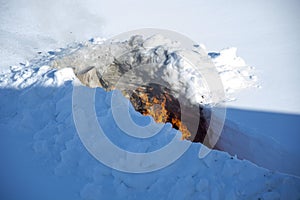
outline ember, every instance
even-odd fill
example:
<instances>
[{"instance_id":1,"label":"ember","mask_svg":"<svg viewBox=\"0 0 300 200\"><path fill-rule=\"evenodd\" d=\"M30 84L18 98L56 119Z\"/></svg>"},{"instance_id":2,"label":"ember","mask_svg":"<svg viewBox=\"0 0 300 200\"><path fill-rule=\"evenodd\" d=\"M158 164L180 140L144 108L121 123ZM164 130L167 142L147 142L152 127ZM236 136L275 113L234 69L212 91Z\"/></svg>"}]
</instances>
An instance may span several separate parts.
<instances>
[{"instance_id":1,"label":"ember","mask_svg":"<svg viewBox=\"0 0 300 200\"><path fill-rule=\"evenodd\" d=\"M188 126L184 124L181 120L181 109L179 101L174 97L168 89L156 84L151 84L147 86L142 86L133 91L132 95L130 96L130 100L134 107L136 111L137 111L144 115L149 115L153 117L156 122L160 123L164 123L168 122L172 124L173 128L182 131L182 139L186 139L195 142L203 142L205 135L206 137L207 127L206 121L202 113L202 108L199 109L200 114L200 118L197 133L192 134L188 128Z\"/></svg>"}]
</instances>

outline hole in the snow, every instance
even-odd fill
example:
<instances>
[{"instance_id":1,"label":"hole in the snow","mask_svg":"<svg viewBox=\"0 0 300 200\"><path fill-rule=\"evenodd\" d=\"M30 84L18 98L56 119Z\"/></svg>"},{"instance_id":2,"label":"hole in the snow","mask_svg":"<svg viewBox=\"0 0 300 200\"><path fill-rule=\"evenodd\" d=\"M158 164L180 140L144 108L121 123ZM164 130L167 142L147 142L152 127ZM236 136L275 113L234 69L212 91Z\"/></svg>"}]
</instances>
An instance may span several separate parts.
<instances>
[{"instance_id":1,"label":"hole in the snow","mask_svg":"<svg viewBox=\"0 0 300 200\"><path fill-rule=\"evenodd\" d=\"M152 83L152 84L142 86L134 90L131 96L130 95L130 100L135 110L139 112L144 115L148 115L152 116L154 120L158 123L171 123L174 128L181 131L182 135L182 139L186 139L195 142L203 142L207 132L207 123L205 118L202 112L203 108L199 105L199 115L194 117L199 117L198 122L199 122L198 127L196 132L189 128L189 122L185 123L181 121L182 115L182 111L181 107L180 103L171 93L171 91L161 85Z\"/></svg>"},{"instance_id":2,"label":"hole in the snow","mask_svg":"<svg viewBox=\"0 0 300 200\"><path fill-rule=\"evenodd\" d=\"M218 100L212 99L210 96L211 91L206 82L204 77L208 75L214 67L203 49L192 50L189 48L179 46L177 42L169 39L161 35L154 35L144 39L142 35L135 35L124 41L108 41L102 44L88 45L84 48L54 62L53 67L62 68L63 66L72 67L76 76L85 85L93 88L97 87L101 87L107 91L116 90L120 90L126 98L130 99L134 109L144 115L152 116L155 121L159 123L171 123L173 127L182 132L182 139L209 144L210 137L206 137L210 117L204 115L210 112L202 106ZM203 73L199 72L203 67Z\"/></svg>"}]
</instances>

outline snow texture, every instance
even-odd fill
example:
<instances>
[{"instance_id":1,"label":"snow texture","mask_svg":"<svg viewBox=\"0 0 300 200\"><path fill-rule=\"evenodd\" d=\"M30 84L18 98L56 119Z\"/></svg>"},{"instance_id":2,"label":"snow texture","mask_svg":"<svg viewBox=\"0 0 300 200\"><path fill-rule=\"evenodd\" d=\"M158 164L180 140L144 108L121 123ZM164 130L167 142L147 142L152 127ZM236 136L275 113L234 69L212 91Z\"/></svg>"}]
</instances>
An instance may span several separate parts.
<instances>
[{"instance_id":1,"label":"snow texture","mask_svg":"<svg viewBox=\"0 0 300 200\"><path fill-rule=\"evenodd\" d=\"M44 65L42 60L36 60L26 66L14 66L4 73L0 73L0 128L1 132L0 149L0 158L2 162L0 167L1 185L0 199L300 199L300 179L295 177L261 168L246 160L240 160L222 151L214 150L203 159L199 159L198 154L201 144L194 142L185 154L171 165L158 171L142 174L132 174L120 172L107 167L91 156L85 148L77 135L72 115L72 94L73 82L76 78L71 67L57 70ZM99 122L103 127L108 137L117 145L127 150L138 152L146 152L158 149L171 139L181 133L171 128L171 124L165 124L163 129L157 136L145 141L128 137L118 127L113 120L110 103L111 93L97 88L96 95L96 111ZM131 108L133 120L140 124L147 123L149 117L142 116ZM228 66L220 63L215 57L215 62L219 62L220 66ZM229 50L230 54L235 51Z\"/></svg>"},{"instance_id":2,"label":"snow texture","mask_svg":"<svg viewBox=\"0 0 300 200\"><path fill-rule=\"evenodd\" d=\"M242 58L236 56L237 48L231 48L225 49L218 53L209 53L208 57L202 45L195 45L189 49L185 48L177 41L175 41L158 34L145 38L139 35L131 37L124 41L106 41L102 39L93 39L86 43L81 44L80 47L73 51L63 52L58 54L57 59L53 58L52 66L59 68L72 67L79 76L91 71L91 69L96 69L94 73L103 78L101 83L105 81L104 87L112 85L115 87L125 85L122 89L134 84L134 88L139 87L135 84L144 84L151 80L166 86L172 91L174 91L174 96L181 99L187 99L190 104L215 104L234 99L234 92L251 87L258 87L257 79L253 67L248 66ZM98 85L89 75L84 84L91 86ZM213 88L209 79L215 84L220 80L220 88ZM216 99L212 93L220 93ZM215 77L210 78L213 73L215 73ZM225 90L225 94L218 90ZM117 65L118 68L114 67L110 65ZM57 54L53 52L54 57Z\"/></svg>"}]
</instances>

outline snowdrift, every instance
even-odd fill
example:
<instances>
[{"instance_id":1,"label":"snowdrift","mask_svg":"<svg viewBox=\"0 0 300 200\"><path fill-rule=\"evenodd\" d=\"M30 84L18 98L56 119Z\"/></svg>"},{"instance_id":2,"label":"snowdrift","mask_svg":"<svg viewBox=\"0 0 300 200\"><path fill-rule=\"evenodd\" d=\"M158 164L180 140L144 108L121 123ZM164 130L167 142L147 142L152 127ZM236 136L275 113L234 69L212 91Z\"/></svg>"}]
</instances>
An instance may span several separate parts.
<instances>
[{"instance_id":1,"label":"snowdrift","mask_svg":"<svg viewBox=\"0 0 300 200\"><path fill-rule=\"evenodd\" d=\"M174 139L179 143L189 143L190 147L180 158L170 165L162 169L147 173L135 174L122 172L106 166L94 158L87 150L77 134L72 113L72 94L74 87L74 82L78 80L72 68L54 69L44 64L59 60L70 52L85 50L82 45L51 52L46 56L33 61L27 66L15 66L5 73L0 73L0 128L1 132L0 149L0 157L3 162L0 167L0 174L2 178L0 182L1 188L0 197L7 199L128 199L273 199L299 199L300 179L295 177L262 168L246 160L240 160L226 152L212 150L205 158L200 158L199 153L200 148L205 148L202 144L179 140L182 134L171 127L169 123L161 125L161 131L156 135L147 139L132 138L122 131L115 122L112 111L111 100L113 93L97 88L95 94L95 110L98 121L111 141L121 148L132 152L147 153L160 149ZM149 123L150 117L140 115L131 106L129 111L134 121L142 126ZM231 76L236 77L235 73L240 74L233 65L219 64L220 74L227 74L223 78ZM129 104L128 100L120 95L118 100L124 104ZM228 92L239 88L228 88ZM214 53L213 57L218 58L218 53Z\"/></svg>"}]
</instances>

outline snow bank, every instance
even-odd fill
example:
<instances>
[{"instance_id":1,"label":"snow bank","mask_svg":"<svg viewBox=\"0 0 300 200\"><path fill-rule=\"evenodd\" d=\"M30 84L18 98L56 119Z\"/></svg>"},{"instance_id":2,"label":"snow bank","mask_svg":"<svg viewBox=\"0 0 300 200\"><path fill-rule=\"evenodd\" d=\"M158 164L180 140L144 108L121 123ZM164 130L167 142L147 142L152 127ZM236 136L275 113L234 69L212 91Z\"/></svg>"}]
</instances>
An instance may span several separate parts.
<instances>
[{"instance_id":1,"label":"snow bank","mask_svg":"<svg viewBox=\"0 0 300 200\"><path fill-rule=\"evenodd\" d=\"M109 90L112 89L129 90L131 84L135 89L139 85L152 81L168 87L172 91L174 96L181 99L187 99L190 104L217 104L224 101L232 100L234 96L234 92L245 88L258 86L256 77L253 68L246 65L243 59L236 56L236 48L232 48L223 50L219 53L209 53L208 56L202 45L193 44L195 46L187 47L176 40L172 40L162 35L155 35L148 37L140 35L136 35L124 41L111 40L107 41L100 40L93 40L89 43L82 44L76 51L69 52L65 52L63 56L59 53L57 58L50 64L58 68L72 67L79 78L84 84L92 87L99 86ZM92 72L93 74L84 75ZM219 95L214 96L215 92ZM98 82L99 76L101 80Z\"/></svg>"},{"instance_id":2,"label":"snow bank","mask_svg":"<svg viewBox=\"0 0 300 200\"><path fill-rule=\"evenodd\" d=\"M72 99L73 81L76 77L70 68L55 70L43 65L41 60L41 66L36 61L34 66L22 67L13 67L6 73L0 74L0 158L2 162L0 169L1 180L0 186L5 187L5 191L1 189L1 198L32 199L169 199L299 199L300 179L261 168L245 160L239 160L225 152L214 150L203 159L199 159L198 154L201 144L197 143L192 144L186 153L174 163L163 169L149 173L141 174L133 174L121 172L107 167L92 157L87 151L77 135L72 115ZM144 140L129 137L119 129L112 116L110 100L111 92L106 92L101 89L96 89L96 111L99 122L106 131L107 136L117 145L124 149L136 152L147 152L158 149L179 133L168 124L164 125L162 131L155 137ZM138 123L142 124L148 121L149 117L142 116L131 108L130 112L134 115L133 119ZM124 102L128 101L123 97Z\"/></svg>"}]
</instances>

